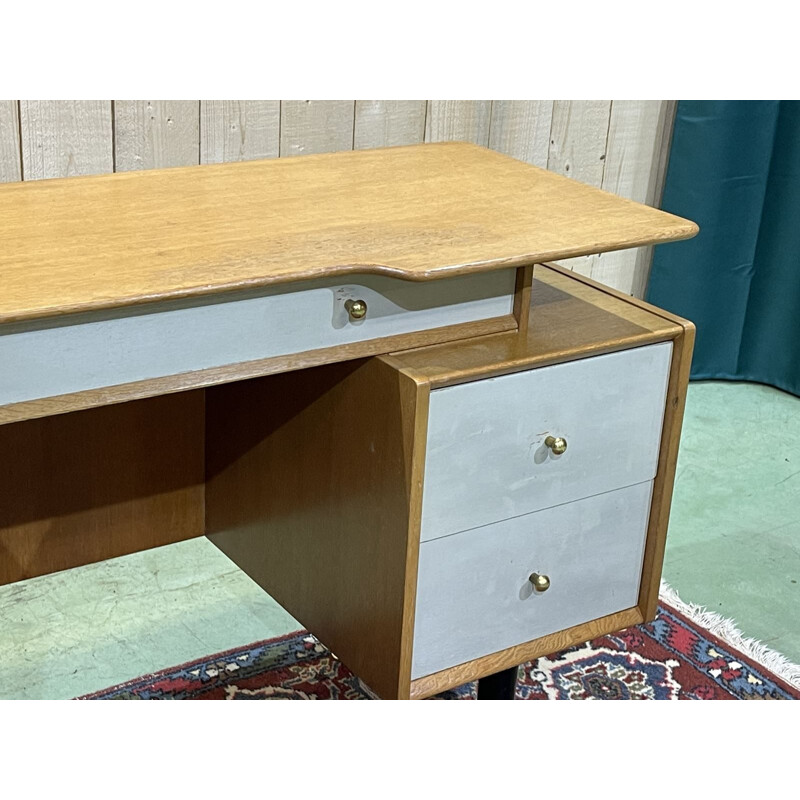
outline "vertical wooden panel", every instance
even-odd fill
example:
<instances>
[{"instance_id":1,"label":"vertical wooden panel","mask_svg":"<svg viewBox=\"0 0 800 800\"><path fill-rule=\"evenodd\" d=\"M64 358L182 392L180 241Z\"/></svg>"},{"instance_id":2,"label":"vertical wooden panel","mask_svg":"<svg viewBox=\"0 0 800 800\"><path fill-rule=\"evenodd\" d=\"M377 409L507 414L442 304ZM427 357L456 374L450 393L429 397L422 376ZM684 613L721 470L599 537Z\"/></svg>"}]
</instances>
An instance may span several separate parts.
<instances>
[{"instance_id":1,"label":"vertical wooden panel","mask_svg":"<svg viewBox=\"0 0 800 800\"><path fill-rule=\"evenodd\" d=\"M366 100L356 102L355 115L354 149L362 149L415 144L423 141L425 135L426 101L392 101Z\"/></svg>"},{"instance_id":2,"label":"vertical wooden panel","mask_svg":"<svg viewBox=\"0 0 800 800\"><path fill-rule=\"evenodd\" d=\"M355 101L350 100L336 101L302 100L298 101L281 101L281 110L280 156L288 156L348 150L353 148Z\"/></svg>"},{"instance_id":3,"label":"vertical wooden panel","mask_svg":"<svg viewBox=\"0 0 800 800\"><path fill-rule=\"evenodd\" d=\"M204 395L202 389L0 426L0 585L203 535L204 529Z\"/></svg>"},{"instance_id":4,"label":"vertical wooden panel","mask_svg":"<svg viewBox=\"0 0 800 800\"><path fill-rule=\"evenodd\" d=\"M602 186L611 107L610 101L554 101L548 162L548 169L599 188Z\"/></svg>"},{"instance_id":5,"label":"vertical wooden panel","mask_svg":"<svg viewBox=\"0 0 800 800\"><path fill-rule=\"evenodd\" d=\"M201 102L200 131L200 162L204 164L271 158L278 157L280 138L280 101L258 100L212 100Z\"/></svg>"},{"instance_id":6,"label":"vertical wooden panel","mask_svg":"<svg viewBox=\"0 0 800 800\"><path fill-rule=\"evenodd\" d=\"M0 183L21 180L21 160L18 101L10 100L0 100Z\"/></svg>"},{"instance_id":7,"label":"vertical wooden panel","mask_svg":"<svg viewBox=\"0 0 800 800\"><path fill-rule=\"evenodd\" d=\"M337 364L217 387L207 392L206 531L211 541L335 653L381 697L408 697L417 563L427 390L378 358Z\"/></svg>"},{"instance_id":8,"label":"vertical wooden panel","mask_svg":"<svg viewBox=\"0 0 800 800\"><path fill-rule=\"evenodd\" d=\"M653 197L653 166L658 131L661 123L662 101L633 101L626 100L612 102L605 168L602 188L617 195L644 203Z\"/></svg>"},{"instance_id":9,"label":"vertical wooden panel","mask_svg":"<svg viewBox=\"0 0 800 800\"><path fill-rule=\"evenodd\" d=\"M554 101L548 160L548 169L563 175L600 188L603 181L611 106L610 101ZM561 265L588 276L592 273L595 255L556 262Z\"/></svg>"},{"instance_id":10,"label":"vertical wooden panel","mask_svg":"<svg viewBox=\"0 0 800 800\"><path fill-rule=\"evenodd\" d=\"M612 102L605 168L602 188L617 195L642 203L655 204L656 179L665 123L666 102L660 101L626 101ZM651 248L640 248L602 254L594 259L591 277L628 294L633 294L635 286L643 288L641 276L637 275L637 264L641 263L639 270L646 268L646 257Z\"/></svg>"},{"instance_id":11,"label":"vertical wooden panel","mask_svg":"<svg viewBox=\"0 0 800 800\"><path fill-rule=\"evenodd\" d=\"M650 190L646 202L651 205L660 208L662 202L677 107L677 101L673 100L662 101L661 111L651 173L652 177ZM630 293L637 298L643 299L646 293L653 256L653 247L637 248L636 264Z\"/></svg>"},{"instance_id":12,"label":"vertical wooden panel","mask_svg":"<svg viewBox=\"0 0 800 800\"><path fill-rule=\"evenodd\" d=\"M430 142L455 140L471 142L488 147L492 101L459 101L429 100L428 105L425 140Z\"/></svg>"},{"instance_id":13,"label":"vertical wooden panel","mask_svg":"<svg viewBox=\"0 0 800 800\"><path fill-rule=\"evenodd\" d=\"M179 101L117 100L115 104L115 170L119 172L144 169L194 165L199 163L199 100Z\"/></svg>"},{"instance_id":14,"label":"vertical wooden panel","mask_svg":"<svg viewBox=\"0 0 800 800\"><path fill-rule=\"evenodd\" d=\"M111 101L24 101L20 103L21 143L23 176L27 180L113 172Z\"/></svg>"},{"instance_id":15,"label":"vertical wooden panel","mask_svg":"<svg viewBox=\"0 0 800 800\"><path fill-rule=\"evenodd\" d=\"M548 166L549 145L553 111L553 101L492 101L489 147L523 161L544 168Z\"/></svg>"}]
</instances>

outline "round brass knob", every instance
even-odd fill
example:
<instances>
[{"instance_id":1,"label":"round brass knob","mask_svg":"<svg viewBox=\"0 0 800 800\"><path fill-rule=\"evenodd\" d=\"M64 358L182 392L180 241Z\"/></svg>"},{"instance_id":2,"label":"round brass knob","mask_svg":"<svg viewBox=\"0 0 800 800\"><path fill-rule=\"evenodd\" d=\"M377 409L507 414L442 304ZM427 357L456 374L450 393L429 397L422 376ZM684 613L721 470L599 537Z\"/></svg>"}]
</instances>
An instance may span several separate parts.
<instances>
[{"instance_id":1,"label":"round brass knob","mask_svg":"<svg viewBox=\"0 0 800 800\"><path fill-rule=\"evenodd\" d=\"M367 305L365 301L358 299L356 300L350 300L346 301L345 306L349 314L351 319L358 320L363 319L367 313Z\"/></svg>"},{"instance_id":2,"label":"round brass knob","mask_svg":"<svg viewBox=\"0 0 800 800\"><path fill-rule=\"evenodd\" d=\"M565 438L549 436L545 440L545 445L556 455L561 455L567 450L567 442Z\"/></svg>"},{"instance_id":3,"label":"round brass knob","mask_svg":"<svg viewBox=\"0 0 800 800\"><path fill-rule=\"evenodd\" d=\"M536 573L532 573L529 578L535 592L542 593L548 590L550 586L550 580L548 576Z\"/></svg>"}]
</instances>

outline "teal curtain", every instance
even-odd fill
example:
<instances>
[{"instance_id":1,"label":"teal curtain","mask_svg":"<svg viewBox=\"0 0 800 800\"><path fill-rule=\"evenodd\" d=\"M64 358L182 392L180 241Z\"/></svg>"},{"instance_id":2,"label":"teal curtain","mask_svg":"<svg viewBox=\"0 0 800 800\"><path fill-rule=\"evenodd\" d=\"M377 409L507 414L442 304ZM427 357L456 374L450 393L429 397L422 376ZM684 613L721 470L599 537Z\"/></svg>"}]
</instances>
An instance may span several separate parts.
<instances>
[{"instance_id":1,"label":"teal curtain","mask_svg":"<svg viewBox=\"0 0 800 800\"><path fill-rule=\"evenodd\" d=\"M647 294L649 302L692 320L698 328L691 377L755 381L770 384L800 396L800 101L679 101L662 208L698 222L701 231L693 240L656 247Z\"/></svg>"}]
</instances>

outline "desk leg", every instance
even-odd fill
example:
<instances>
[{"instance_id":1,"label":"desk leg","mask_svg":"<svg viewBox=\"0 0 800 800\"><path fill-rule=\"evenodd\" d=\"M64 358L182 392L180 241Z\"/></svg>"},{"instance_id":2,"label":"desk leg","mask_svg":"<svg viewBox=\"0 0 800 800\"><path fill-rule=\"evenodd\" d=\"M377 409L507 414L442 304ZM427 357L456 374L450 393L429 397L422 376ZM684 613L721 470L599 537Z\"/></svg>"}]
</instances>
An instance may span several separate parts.
<instances>
[{"instance_id":1,"label":"desk leg","mask_svg":"<svg viewBox=\"0 0 800 800\"><path fill-rule=\"evenodd\" d=\"M511 700L515 699L515 692L518 675L518 667L514 667L485 677L478 681L478 700Z\"/></svg>"}]
</instances>

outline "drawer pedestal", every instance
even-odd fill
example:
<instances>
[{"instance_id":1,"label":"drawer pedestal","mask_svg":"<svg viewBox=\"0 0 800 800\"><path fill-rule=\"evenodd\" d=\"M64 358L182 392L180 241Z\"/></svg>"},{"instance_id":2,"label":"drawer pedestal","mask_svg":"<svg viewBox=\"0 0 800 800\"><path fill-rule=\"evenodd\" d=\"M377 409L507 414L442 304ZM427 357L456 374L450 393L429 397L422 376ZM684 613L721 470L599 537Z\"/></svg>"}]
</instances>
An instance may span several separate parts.
<instances>
[{"instance_id":1,"label":"drawer pedestal","mask_svg":"<svg viewBox=\"0 0 800 800\"><path fill-rule=\"evenodd\" d=\"M218 387L207 391L206 532L212 540L383 698L424 697L652 617L655 608L693 330L689 323L660 317L634 301L612 298L592 285L547 268L533 284L534 310L528 334L503 334ZM624 336L609 337L588 326L582 346L560 353L547 345L548 304L555 302L608 323L631 322Z\"/></svg>"}]
</instances>

